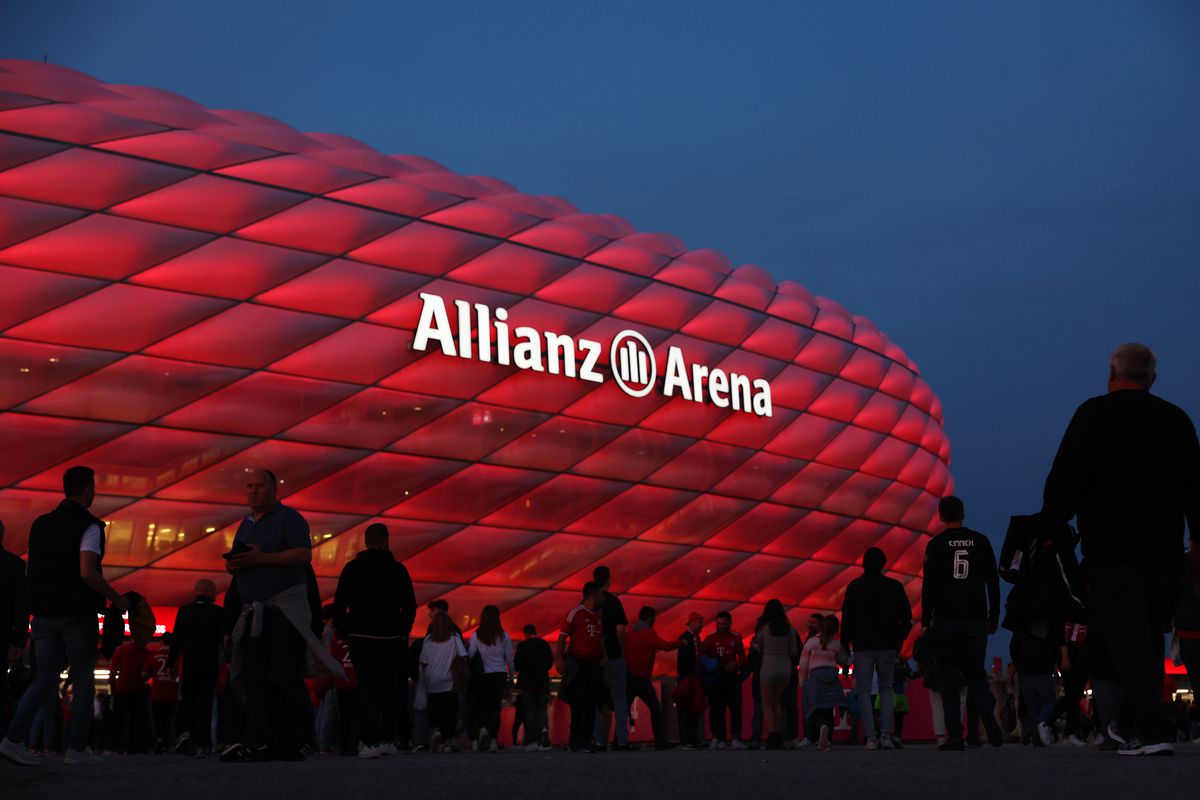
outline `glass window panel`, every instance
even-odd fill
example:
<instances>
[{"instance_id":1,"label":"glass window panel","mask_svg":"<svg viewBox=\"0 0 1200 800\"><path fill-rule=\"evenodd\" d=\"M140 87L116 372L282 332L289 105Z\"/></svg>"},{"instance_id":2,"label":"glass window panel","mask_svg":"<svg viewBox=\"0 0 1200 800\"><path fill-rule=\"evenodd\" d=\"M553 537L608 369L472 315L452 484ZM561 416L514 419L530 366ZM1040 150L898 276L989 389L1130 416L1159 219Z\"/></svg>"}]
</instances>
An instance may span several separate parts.
<instances>
[{"instance_id":1,"label":"glass window panel","mask_svg":"<svg viewBox=\"0 0 1200 800\"><path fill-rule=\"evenodd\" d=\"M256 439L153 427L142 427L23 482L22 487L50 490L61 489L63 468L76 465L85 465L95 470L97 491L103 494L146 496L226 457L253 444Z\"/></svg>"},{"instance_id":2,"label":"glass window panel","mask_svg":"<svg viewBox=\"0 0 1200 800\"><path fill-rule=\"evenodd\" d=\"M245 370L133 355L118 362L76 380L28 403L24 409L39 413L129 422L146 423L191 401L230 384L247 374Z\"/></svg>"}]
</instances>

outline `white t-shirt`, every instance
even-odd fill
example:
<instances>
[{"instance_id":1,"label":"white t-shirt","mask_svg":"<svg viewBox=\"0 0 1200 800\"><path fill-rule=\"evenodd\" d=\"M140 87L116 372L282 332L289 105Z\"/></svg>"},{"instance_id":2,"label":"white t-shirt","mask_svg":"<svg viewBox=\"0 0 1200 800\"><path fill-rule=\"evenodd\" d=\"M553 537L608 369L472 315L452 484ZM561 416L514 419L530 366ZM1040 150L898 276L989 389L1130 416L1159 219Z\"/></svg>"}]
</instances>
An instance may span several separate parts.
<instances>
[{"instance_id":1,"label":"white t-shirt","mask_svg":"<svg viewBox=\"0 0 1200 800\"><path fill-rule=\"evenodd\" d=\"M467 653L460 636L453 635L445 642L436 642L427 637L423 643L420 659L422 679L427 693L439 693L453 690L452 662L456 656L466 657Z\"/></svg>"},{"instance_id":2,"label":"white t-shirt","mask_svg":"<svg viewBox=\"0 0 1200 800\"><path fill-rule=\"evenodd\" d=\"M80 552L90 552L98 555L102 555L102 532L99 525L93 524L85 530L80 542Z\"/></svg>"},{"instance_id":3,"label":"white t-shirt","mask_svg":"<svg viewBox=\"0 0 1200 800\"><path fill-rule=\"evenodd\" d=\"M492 645L486 644L479 640L478 633L471 638L468 653L469 657L473 657L478 653L481 657L482 665L484 673L504 673L513 671L513 649L511 640L507 634L502 632L500 638Z\"/></svg>"}]
</instances>

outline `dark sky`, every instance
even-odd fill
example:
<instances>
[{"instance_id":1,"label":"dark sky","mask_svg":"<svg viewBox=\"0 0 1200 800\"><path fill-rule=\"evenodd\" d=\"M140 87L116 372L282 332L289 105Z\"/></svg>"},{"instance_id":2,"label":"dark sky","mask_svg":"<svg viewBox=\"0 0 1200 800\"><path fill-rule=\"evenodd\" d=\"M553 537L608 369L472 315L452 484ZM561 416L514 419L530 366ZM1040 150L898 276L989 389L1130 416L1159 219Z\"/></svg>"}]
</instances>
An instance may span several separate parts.
<instances>
[{"instance_id":1,"label":"dark sky","mask_svg":"<svg viewBox=\"0 0 1200 800\"><path fill-rule=\"evenodd\" d=\"M674 232L693 248L716 247L738 263L757 263L871 318L910 353L944 402L955 476L972 525L1000 537L1010 515L1039 508L1041 485L1063 428L1078 402L1104 390L1107 353L1122 340L1144 340L1160 355L1159 393L1200 417L1200 18L1195 0L983 2L667 2L545 3L162 2L109 3L8 0L0 14L0 54L48 59L112 82L157 85L215 107L264 111L300 129L350 134L386 152L424 154L459 172L498 176L529 192L562 195L586 211L618 213L643 230Z\"/></svg>"}]
</instances>

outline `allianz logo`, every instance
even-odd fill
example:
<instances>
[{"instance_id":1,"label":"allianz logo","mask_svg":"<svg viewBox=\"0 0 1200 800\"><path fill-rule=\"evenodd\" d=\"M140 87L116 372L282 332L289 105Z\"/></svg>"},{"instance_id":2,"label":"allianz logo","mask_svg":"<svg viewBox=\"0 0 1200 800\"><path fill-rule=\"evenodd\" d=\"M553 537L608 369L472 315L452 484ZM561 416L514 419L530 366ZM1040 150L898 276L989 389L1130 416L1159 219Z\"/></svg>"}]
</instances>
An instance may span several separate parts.
<instances>
[{"instance_id":1,"label":"allianz logo","mask_svg":"<svg viewBox=\"0 0 1200 800\"><path fill-rule=\"evenodd\" d=\"M453 325L446 300L438 294L421 292L422 307L412 349L426 352L434 342L444 355L568 377L600 384L607 379L598 367L604 354L601 342L522 326L509 329L508 309L454 299ZM688 364L680 347L669 346L660 382L655 353L646 338L637 331L627 329L615 335L606 360L613 379L625 394L638 399L657 389L665 398L678 396L690 402L706 403L763 417L772 417L771 387L768 381L700 364Z\"/></svg>"}]
</instances>

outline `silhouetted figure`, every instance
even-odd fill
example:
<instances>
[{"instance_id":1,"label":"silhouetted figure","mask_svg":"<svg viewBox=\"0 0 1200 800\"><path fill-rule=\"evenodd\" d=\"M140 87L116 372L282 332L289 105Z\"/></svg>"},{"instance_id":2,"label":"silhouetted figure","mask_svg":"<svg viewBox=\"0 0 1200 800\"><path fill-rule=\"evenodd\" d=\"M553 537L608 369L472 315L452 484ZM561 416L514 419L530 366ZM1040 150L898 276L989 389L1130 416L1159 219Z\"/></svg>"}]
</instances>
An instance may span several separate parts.
<instances>
[{"instance_id":1,"label":"silhouetted figure","mask_svg":"<svg viewBox=\"0 0 1200 800\"><path fill-rule=\"evenodd\" d=\"M55 510L36 519L31 528L28 549L28 587L37 670L34 682L24 694L4 739L0 744L0 756L21 765L40 765L41 759L30 753L27 746L34 715L58 690L60 665L68 663L73 688L70 729L66 737L66 762L73 765L90 765L103 761L88 749L90 724L93 716L94 680L98 634L97 613L103 613L106 598L121 611L129 607L125 598L108 584L101 572L105 541L103 531L106 524L88 511L95 497L95 472L89 468L78 466L67 469L63 478L65 498Z\"/></svg>"},{"instance_id":2,"label":"silhouetted figure","mask_svg":"<svg viewBox=\"0 0 1200 800\"><path fill-rule=\"evenodd\" d=\"M1170 753L1175 729L1161 702L1163 679L1163 634L1169 627L1183 560L1183 537L1185 521L1194 547L1200 536L1200 445L1193 423L1183 410L1149 392L1156 378L1156 357L1144 344L1123 344L1111 354L1107 394L1089 399L1078 408L1065 433L1045 486L1043 511L1050 519L1065 523L1076 518L1091 598L1091 628L1103 641L1117 673L1121 700L1115 733L1127 741L1120 752L1131 755Z\"/></svg>"}]
</instances>

